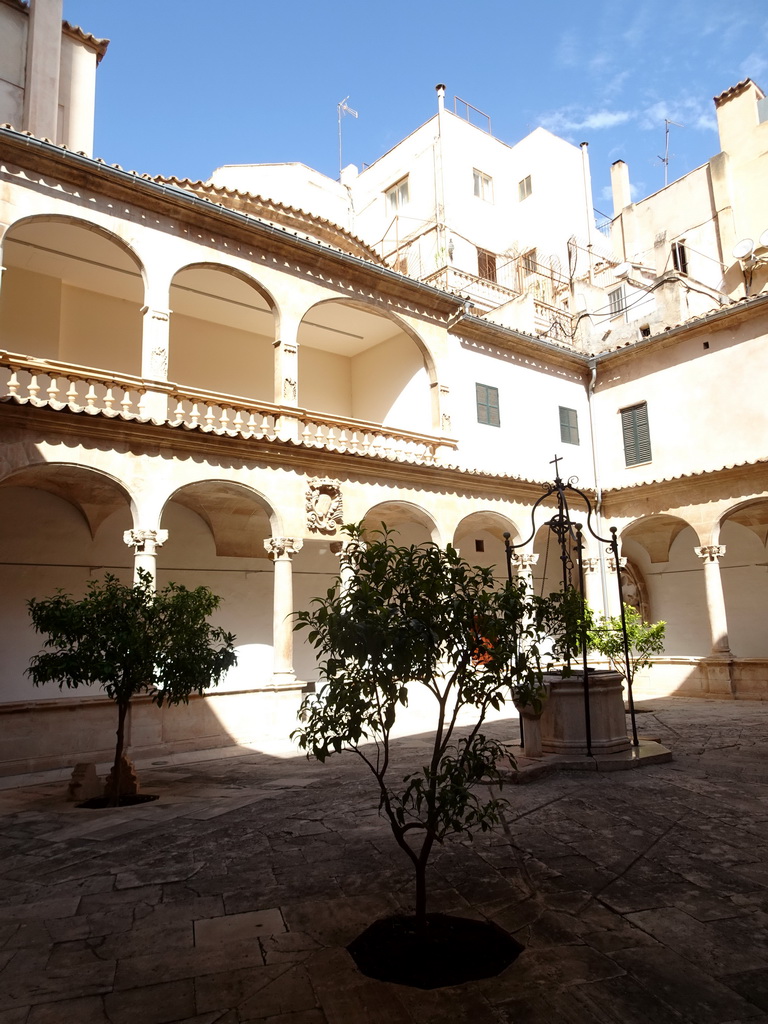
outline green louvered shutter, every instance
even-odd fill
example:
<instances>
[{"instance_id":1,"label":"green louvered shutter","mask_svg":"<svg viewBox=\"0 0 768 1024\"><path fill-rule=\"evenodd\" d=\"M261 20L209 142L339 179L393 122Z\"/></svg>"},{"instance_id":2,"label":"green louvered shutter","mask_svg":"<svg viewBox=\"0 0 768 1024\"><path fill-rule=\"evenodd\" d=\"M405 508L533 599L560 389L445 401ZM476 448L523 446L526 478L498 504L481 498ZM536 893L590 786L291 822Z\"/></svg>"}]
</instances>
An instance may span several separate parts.
<instances>
[{"instance_id":1,"label":"green louvered shutter","mask_svg":"<svg viewBox=\"0 0 768 1024\"><path fill-rule=\"evenodd\" d=\"M624 449L625 453L625 465L630 466L650 462L652 457L648 423L647 404L643 403L621 411Z\"/></svg>"}]
</instances>

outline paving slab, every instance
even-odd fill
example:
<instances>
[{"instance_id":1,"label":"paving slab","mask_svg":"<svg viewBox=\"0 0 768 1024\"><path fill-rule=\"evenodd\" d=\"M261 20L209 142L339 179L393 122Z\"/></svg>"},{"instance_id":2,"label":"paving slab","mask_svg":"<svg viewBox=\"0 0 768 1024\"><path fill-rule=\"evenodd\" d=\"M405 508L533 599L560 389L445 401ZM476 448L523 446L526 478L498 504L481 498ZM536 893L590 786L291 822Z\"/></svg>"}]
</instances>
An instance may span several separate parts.
<instances>
[{"instance_id":1,"label":"paving slab","mask_svg":"<svg viewBox=\"0 0 768 1024\"><path fill-rule=\"evenodd\" d=\"M667 698L639 703L644 735L659 739L675 757L632 771L549 771L501 792L509 801L500 830L436 848L429 870L431 909L497 922L526 946L519 959L498 977L428 992L362 977L344 947L377 917L413 911L413 872L378 813L369 774L351 754L318 765L275 741L268 748L194 752L139 766L144 790L160 793L160 800L143 807L85 811L65 802L67 772L0 781L0 1024L499 1024L768 1024L768 718L762 704ZM423 761L428 733L415 731L393 745L395 770ZM516 719L489 722L488 732L508 741L517 736Z\"/></svg>"}]
</instances>

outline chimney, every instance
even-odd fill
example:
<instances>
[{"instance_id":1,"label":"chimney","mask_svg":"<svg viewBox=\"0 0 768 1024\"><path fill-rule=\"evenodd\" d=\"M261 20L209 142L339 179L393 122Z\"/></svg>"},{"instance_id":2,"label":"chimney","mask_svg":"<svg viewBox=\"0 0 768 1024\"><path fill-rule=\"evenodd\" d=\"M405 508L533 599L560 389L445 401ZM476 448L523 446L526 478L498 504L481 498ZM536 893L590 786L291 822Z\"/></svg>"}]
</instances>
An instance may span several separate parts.
<instances>
[{"instance_id":1,"label":"chimney","mask_svg":"<svg viewBox=\"0 0 768 1024\"><path fill-rule=\"evenodd\" d=\"M443 84L439 84L435 86L436 91L438 100L438 113L442 113L444 110L444 101L446 86Z\"/></svg>"},{"instance_id":2,"label":"chimney","mask_svg":"<svg viewBox=\"0 0 768 1024\"><path fill-rule=\"evenodd\" d=\"M54 143L58 141L59 80L60 70L63 5L63 0L32 0L28 20L27 53L23 122L23 128L39 138L50 138Z\"/></svg>"},{"instance_id":3,"label":"chimney","mask_svg":"<svg viewBox=\"0 0 768 1024\"><path fill-rule=\"evenodd\" d=\"M611 180L613 199L613 214L615 218L623 209L631 204L631 192L628 166L624 161L620 160L613 163L611 167Z\"/></svg>"}]
</instances>

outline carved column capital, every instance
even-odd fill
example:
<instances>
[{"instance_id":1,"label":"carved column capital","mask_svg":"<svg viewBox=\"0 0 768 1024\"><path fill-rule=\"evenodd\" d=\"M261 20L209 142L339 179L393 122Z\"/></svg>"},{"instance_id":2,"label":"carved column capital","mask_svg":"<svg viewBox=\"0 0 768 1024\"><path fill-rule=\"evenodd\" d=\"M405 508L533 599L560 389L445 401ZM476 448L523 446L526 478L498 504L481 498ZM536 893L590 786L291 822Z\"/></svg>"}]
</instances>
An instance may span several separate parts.
<instances>
[{"instance_id":1,"label":"carved column capital","mask_svg":"<svg viewBox=\"0 0 768 1024\"><path fill-rule=\"evenodd\" d=\"M273 561L280 560L289 560L303 547L303 542L301 539L281 537L273 537L263 540L264 547L268 557Z\"/></svg>"},{"instance_id":2,"label":"carved column capital","mask_svg":"<svg viewBox=\"0 0 768 1024\"><path fill-rule=\"evenodd\" d=\"M706 545L694 548L696 555L706 563L710 563L719 562L726 552L726 545Z\"/></svg>"},{"instance_id":3,"label":"carved column capital","mask_svg":"<svg viewBox=\"0 0 768 1024\"><path fill-rule=\"evenodd\" d=\"M617 572L617 568L624 568L627 563L627 557L619 557L617 566L616 558L612 555L609 555L606 559L606 563L610 572Z\"/></svg>"},{"instance_id":4,"label":"carved column capital","mask_svg":"<svg viewBox=\"0 0 768 1024\"><path fill-rule=\"evenodd\" d=\"M595 557L583 558L582 563L584 572L590 574L597 572L599 565L599 559Z\"/></svg>"},{"instance_id":5,"label":"carved column capital","mask_svg":"<svg viewBox=\"0 0 768 1024\"><path fill-rule=\"evenodd\" d=\"M154 530L140 529L131 529L124 532L123 537L125 544L135 549L135 553L140 554L155 554L157 548L163 545L168 538L168 531L163 529Z\"/></svg>"},{"instance_id":6,"label":"carved column capital","mask_svg":"<svg viewBox=\"0 0 768 1024\"><path fill-rule=\"evenodd\" d=\"M517 552L512 554L512 562L517 568L525 571L529 571L538 563L539 557L539 553L529 553Z\"/></svg>"}]
</instances>

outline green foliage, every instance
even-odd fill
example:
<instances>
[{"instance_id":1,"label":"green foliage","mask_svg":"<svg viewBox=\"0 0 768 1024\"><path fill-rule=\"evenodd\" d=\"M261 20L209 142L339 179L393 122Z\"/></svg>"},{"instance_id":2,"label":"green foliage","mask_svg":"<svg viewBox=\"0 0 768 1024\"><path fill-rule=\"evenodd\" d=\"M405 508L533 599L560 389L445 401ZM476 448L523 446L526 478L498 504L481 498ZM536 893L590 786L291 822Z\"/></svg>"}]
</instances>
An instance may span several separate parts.
<instances>
[{"instance_id":1,"label":"green foliage","mask_svg":"<svg viewBox=\"0 0 768 1024\"><path fill-rule=\"evenodd\" d=\"M162 592L154 592L151 575L139 569L139 581L130 588L108 573L103 581L91 580L85 597L77 600L61 591L47 599L27 602L35 631L46 635L45 651L33 657L27 671L36 686L56 681L61 689L100 683L110 698L124 704L138 693L148 693L156 704L187 702L190 695L217 683L225 671L235 663L234 637L220 628L213 627L206 621L221 601L206 586L191 590L171 582Z\"/></svg>"},{"instance_id":2,"label":"green foliage","mask_svg":"<svg viewBox=\"0 0 768 1024\"><path fill-rule=\"evenodd\" d=\"M624 610L631 669L633 680L637 670L652 666L651 656L663 653L666 624L663 620L653 624L646 623L635 607L624 604ZM589 647L608 659L615 671L626 674L625 655L623 641L621 616L591 618L588 635Z\"/></svg>"},{"instance_id":3,"label":"green foliage","mask_svg":"<svg viewBox=\"0 0 768 1024\"><path fill-rule=\"evenodd\" d=\"M323 598L314 599L312 610L298 613L297 629L308 629L308 639L320 655L323 688L304 700L300 713L301 727L292 734L301 748L321 761L342 750L353 750L369 768L378 783L380 811L387 816L396 841L415 864L417 887L417 916L425 914L424 870L432 845L452 834L488 829L498 821L503 800L480 796L473 787L480 782L501 784L498 764L504 757L513 758L508 748L480 731L489 709L501 709L511 687L524 694L541 694L538 627L546 620L545 601L535 606L522 581L499 584L490 568L472 567L451 546L444 550L434 545L397 546L386 527L372 539L364 539L359 527L347 526L349 542L342 557L341 576ZM409 683L425 687L435 700L435 725L428 762L402 778L390 778L390 741L399 708L408 704ZM471 731L457 740L455 734L459 712L473 707Z\"/></svg>"},{"instance_id":4,"label":"green foliage","mask_svg":"<svg viewBox=\"0 0 768 1024\"><path fill-rule=\"evenodd\" d=\"M155 593L151 574L139 569L139 581L130 588L108 573L103 581L91 580L84 598L77 600L61 591L47 599L27 602L35 631L45 635L44 651L32 658L27 672L36 686L53 682L70 689L99 683L119 708L114 777L119 780L125 717L132 697L146 692L157 705L186 703L191 695L218 683L225 671L236 663L233 635L207 623L207 618L221 602L206 586L191 590L174 583ZM117 803L119 784L113 797Z\"/></svg>"}]
</instances>

